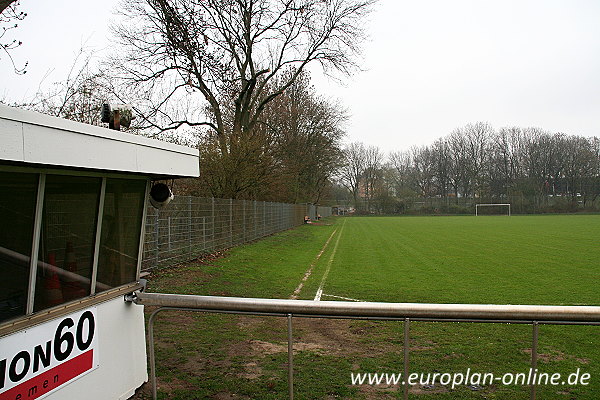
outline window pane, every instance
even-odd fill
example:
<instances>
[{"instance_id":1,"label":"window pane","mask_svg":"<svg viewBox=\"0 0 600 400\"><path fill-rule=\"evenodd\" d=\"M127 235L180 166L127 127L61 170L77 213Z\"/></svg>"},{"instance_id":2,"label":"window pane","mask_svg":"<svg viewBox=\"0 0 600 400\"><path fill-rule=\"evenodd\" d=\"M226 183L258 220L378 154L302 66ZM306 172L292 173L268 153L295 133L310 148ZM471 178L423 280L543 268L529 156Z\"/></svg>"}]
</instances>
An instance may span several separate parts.
<instances>
[{"instance_id":1,"label":"window pane","mask_svg":"<svg viewBox=\"0 0 600 400\"><path fill-rule=\"evenodd\" d=\"M26 309L29 275L30 252L31 254L37 189L39 176L35 174L15 173L0 172L0 219L1 223L0 236L0 322L17 316L25 315Z\"/></svg>"},{"instance_id":2,"label":"window pane","mask_svg":"<svg viewBox=\"0 0 600 400\"><path fill-rule=\"evenodd\" d=\"M39 258L44 263L38 264L34 312L89 295L91 286L90 282L92 271L94 244L101 182L101 178L48 175L46 181Z\"/></svg>"},{"instance_id":3,"label":"window pane","mask_svg":"<svg viewBox=\"0 0 600 400\"><path fill-rule=\"evenodd\" d=\"M96 292L136 281L137 264L142 219L145 200L146 180L116 179L107 179L98 267Z\"/></svg>"}]
</instances>

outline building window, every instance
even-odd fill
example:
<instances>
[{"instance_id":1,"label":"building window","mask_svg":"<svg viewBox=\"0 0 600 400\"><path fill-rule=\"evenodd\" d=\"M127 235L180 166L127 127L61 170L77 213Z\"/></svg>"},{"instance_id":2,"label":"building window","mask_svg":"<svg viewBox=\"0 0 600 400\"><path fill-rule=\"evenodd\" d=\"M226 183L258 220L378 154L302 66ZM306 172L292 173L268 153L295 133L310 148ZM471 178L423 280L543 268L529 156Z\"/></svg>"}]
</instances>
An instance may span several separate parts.
<instances>
[{"instance_id":1,"label":"building window","mask_svg":"<svg viewBox=\"0 0 600 400\"><path fill-rule=\"evenodd\" d=\"M145 201L146 180L116 179L108 178L106 184L105 197L98 264L96 292L100 292L111 288L136 281L140 235Z\"/></svg>"},{"instance_id":2,"label":"building window","mask_svg":"<svg viewBox=\"0 0 600 400\"><path fill-rule=\"evenodd\" d=\"M84 297L90 294L98 208L102 179L94 177L84 177L53 175L47 175L44 199L41 236L39 249L34 312Z\"/></svg>"},{"instance_id":3,"label":"building window","mask_svg":"<svg viewBox=\"0 0 600 400\"><path fill-rule=\"evenodd\" d=\"M0 212L2 223L0 231L0 322L25 314L26 310L30 264L30 256L32 249L33 231L39 175L35 174L0 172Z\"/></svg>"}]
</instances>

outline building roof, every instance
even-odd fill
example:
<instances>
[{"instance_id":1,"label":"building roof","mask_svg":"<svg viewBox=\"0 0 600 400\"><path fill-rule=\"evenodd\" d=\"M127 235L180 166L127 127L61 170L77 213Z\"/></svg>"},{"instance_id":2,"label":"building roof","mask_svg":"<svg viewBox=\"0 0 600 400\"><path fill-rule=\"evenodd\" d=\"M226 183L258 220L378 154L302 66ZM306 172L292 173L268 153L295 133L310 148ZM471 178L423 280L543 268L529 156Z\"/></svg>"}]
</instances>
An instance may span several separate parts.
<instances>
[{"instance_id":1,"label":"building roof","mask_svg":"<svg viewBox=\"0 0 600 400\"><path fill-rule=\"evenodd\" d=\"M0 163L23 164L51 167L61 167L141 174L160 177L197 177L199 173L199 150L144 137L54 117L31 111L0 105Z\"/></svg>"}]
</instances>

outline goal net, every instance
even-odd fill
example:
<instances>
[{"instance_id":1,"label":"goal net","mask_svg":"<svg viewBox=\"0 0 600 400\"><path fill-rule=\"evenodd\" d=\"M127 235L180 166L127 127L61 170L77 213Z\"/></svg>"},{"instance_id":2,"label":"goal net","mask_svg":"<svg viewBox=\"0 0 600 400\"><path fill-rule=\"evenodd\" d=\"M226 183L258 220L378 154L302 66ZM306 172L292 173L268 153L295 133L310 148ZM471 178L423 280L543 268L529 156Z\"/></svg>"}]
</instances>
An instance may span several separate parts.
<instances>
[{"instance_id":1,"label":"goal net","mask_svg":"<svg viewBox=\"0 0 600 400\"><path fill-rule=\"evenodd\" d=\"M494 203L484 203L480 204L476 204L476 216L485 215L504 215L511 216L511 205L508 203L500 203L502 204Z\"/></svg>"}]
</instances>

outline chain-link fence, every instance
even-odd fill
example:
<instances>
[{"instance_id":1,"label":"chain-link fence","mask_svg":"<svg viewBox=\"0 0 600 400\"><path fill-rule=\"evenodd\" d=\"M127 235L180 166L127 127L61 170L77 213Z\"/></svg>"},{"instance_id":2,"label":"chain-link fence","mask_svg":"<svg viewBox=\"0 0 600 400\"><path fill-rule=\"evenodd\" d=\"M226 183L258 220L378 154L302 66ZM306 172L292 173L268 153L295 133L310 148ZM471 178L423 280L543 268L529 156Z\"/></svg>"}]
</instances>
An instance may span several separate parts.
<instances>
[{"instance_id":1,"label":"chain-link fence","mask_svg":"<svg viewBox=\"0 0 600 400\"><path fill-rule=\"evenodd\" d=\"M143 271L158 267L166 266L190 260L202 254L248 242L302 224L306 215L315 220L317 216L326 217L332 214L331 208L305 204L294 204L254 201L181 196L174 199L165 209L159 210L149 207L146 221L144 250L142 266Z\"/></svg>"}]
</instances>

